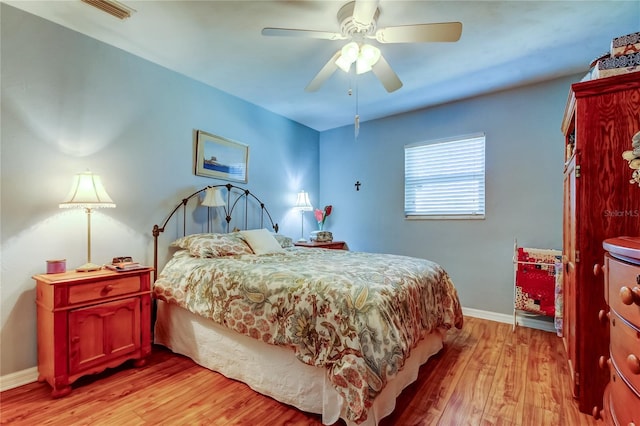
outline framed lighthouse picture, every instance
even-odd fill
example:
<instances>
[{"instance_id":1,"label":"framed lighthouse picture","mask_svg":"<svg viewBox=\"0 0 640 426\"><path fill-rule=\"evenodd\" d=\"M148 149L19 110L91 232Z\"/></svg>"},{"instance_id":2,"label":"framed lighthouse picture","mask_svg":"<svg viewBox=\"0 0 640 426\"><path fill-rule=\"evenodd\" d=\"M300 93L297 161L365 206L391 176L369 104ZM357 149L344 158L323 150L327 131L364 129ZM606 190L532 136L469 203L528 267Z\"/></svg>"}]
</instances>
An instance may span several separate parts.
<instances>
[{"instance_id":1,"label":"framed lighthouse picture","mask_svg":"<svg viewBox=\"0 0 640 426\"><path fill-rule=\"evenodd\" d=\"M247 175L249 150L248 146L222 137L199 130L197 132L195 173L196 175L238 182L247 183L248 179Z\"/></svg>"}]
</instances>

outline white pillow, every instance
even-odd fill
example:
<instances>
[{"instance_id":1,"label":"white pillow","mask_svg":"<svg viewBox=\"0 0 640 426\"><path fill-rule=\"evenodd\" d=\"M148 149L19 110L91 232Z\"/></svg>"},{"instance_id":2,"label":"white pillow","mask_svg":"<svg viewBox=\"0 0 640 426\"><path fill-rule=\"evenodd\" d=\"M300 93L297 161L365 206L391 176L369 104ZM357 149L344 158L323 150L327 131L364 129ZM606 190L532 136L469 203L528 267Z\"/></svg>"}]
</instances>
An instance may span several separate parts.
<instances>
[{"instance_id":1,"label":"white pillow","mask_svg":"<svg viewBox=\"0 0 640 426\"><path fill-rule=\"evenodd\" d=\"M240 231L240 233L255 254L279 253L285 251L273 235L266 229L262 228L263 229L246 230Z\"/></svg>"}]
</instances>

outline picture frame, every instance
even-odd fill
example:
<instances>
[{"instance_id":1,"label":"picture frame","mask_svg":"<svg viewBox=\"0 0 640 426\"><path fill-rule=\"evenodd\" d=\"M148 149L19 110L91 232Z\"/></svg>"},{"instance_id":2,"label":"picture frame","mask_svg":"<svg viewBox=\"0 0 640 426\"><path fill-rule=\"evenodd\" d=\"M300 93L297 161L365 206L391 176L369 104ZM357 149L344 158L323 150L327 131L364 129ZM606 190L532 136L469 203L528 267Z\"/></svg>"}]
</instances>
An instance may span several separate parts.
<instances>
[{"instance_id":1,"label":"picture frame","mask_svg":"<svg viewBox=\"0 0 640 426\"><path fill-rule=\"evenodd\" d=\"M248 168L249 146L244 144L221 137L201 130L197 130L196 135L196 154L195 175L245 183L248 181Z\"/></svg>"}]
</instances>

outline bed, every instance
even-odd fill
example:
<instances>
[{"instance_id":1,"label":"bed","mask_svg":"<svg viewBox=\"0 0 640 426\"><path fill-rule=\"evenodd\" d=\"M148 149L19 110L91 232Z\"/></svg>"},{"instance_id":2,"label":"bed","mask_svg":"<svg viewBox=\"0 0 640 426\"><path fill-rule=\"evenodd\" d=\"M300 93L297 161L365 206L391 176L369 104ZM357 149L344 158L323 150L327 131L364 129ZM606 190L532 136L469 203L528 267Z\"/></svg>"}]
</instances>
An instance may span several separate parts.
<instances>
[{"instance_id":1,"label":"bed","mask_svg":"<svg viewBox=\"0 0 640 426\"><path fill-rule=\"evenodd\" d=\"M181 201L162 226L154 226L154 265L158 271L158 238L176 212L182 211L183 222L198 216L187 209L190 200L195 199L195 205L208 192L221 189L226 192L222 224L226 232L186 232L190 227L183 223L183 235L171 240L166 263L155 280L153 292L157 304L154 341L190 358L200 365L245 383L258 392L305 411L321 414L323 424L333 424L341 418L349 425L375 425L394 409L396 399L404 387L416 380L419 367L441 349L444 335L452 327L462 328L463 320L456 290L445 270L434 262L405 256L293 247L291 239L280 235L263 203L246 189L227 184L204 188ZM233 213L241 205L243 222L242 227L232 226ZM260 218L253 225L247 218L255 212ZM251 203L258 206L252 212Z\"/></svg>"}]
</instances>

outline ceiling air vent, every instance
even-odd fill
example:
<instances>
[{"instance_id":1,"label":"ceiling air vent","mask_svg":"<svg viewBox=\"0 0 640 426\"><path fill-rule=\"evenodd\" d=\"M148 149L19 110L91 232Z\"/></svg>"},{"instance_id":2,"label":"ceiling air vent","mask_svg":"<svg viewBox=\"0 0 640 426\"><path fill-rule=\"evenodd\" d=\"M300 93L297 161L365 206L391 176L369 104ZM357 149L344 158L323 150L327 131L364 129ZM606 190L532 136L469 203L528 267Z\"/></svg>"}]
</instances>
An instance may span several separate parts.
<instances>
[{"instance_id":1,"label":"ceiling air vent","mask_svg":"<svg viewBox=\"0 0 640 426\"><path fill-rule=\"evenodd\" d=\"M111 15L121 19L129 18L135 10L115 0L80 0L83 2L99 9Z\"/></svg>"}]
</instances>

